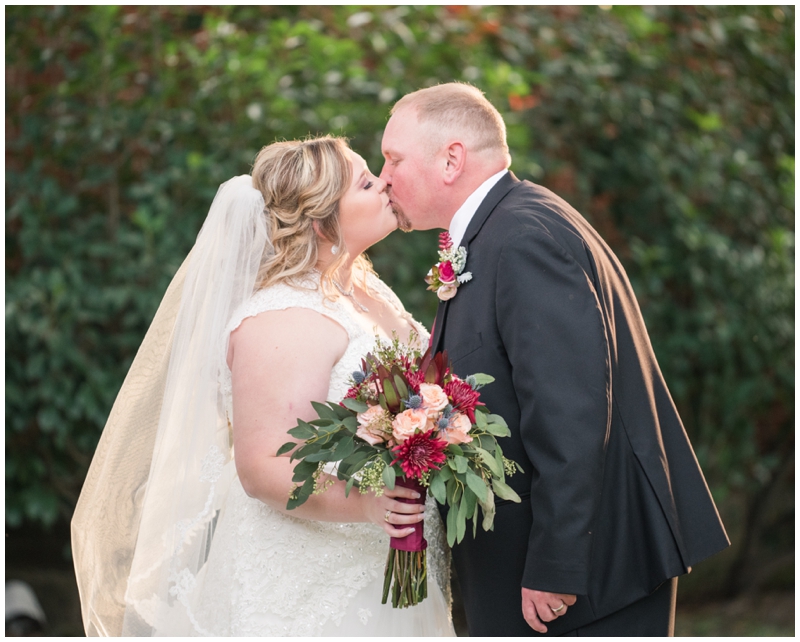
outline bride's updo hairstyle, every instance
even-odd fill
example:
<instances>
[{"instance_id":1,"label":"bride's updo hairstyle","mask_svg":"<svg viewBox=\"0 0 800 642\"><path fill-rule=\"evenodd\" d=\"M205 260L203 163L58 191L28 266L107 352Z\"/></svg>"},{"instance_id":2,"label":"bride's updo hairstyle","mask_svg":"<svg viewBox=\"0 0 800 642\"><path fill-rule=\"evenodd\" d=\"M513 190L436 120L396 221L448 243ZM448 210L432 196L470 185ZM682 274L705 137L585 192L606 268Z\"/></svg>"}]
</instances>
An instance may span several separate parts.
<instances>
[{"instance_id":1,"label":"bride's updo hairstyle","mask_svg":"<svg viewBox=\"0 0 800 642\"><path fill-rule=\"evenodd\" d=\"M263 194L268 227L274 251L262 264L256 288L264 288L279 282L291 282L293 278L305 276L313 270L319 259L319 234L339 248L322 275L321 284L326 295L334 299L333 277L348 257L339 222L339 203L349 187L352 179L352 166L348 153L349 147L344 139L330 136L305 140L276 142L263 148L256 157L252 172L253 186ZM365 256L361 255L354 261L354 267L360 268L363 280L371 267Z\"/></svg>"}]
</instances>

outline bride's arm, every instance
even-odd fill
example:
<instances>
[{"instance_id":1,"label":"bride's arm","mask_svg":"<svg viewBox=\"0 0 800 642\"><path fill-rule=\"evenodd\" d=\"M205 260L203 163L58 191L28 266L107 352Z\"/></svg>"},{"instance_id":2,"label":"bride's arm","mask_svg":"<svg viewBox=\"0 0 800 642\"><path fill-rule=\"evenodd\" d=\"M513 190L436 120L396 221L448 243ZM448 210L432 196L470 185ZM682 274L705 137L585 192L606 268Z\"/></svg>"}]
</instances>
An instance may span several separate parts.
<instances>
[{"instance_id":1,"label":"bride's arm","mask_svg":"<svg viewBox=\"0 0 800 642\"><path fill-rule=\"evenodd\" d=\"M352 522L373 522L380 525L392 536L401 537L412 531L406 525L421 521L423 505L399 503L393 497L411 497L411 491L397 487L379 498L355 490L345 497L344 482L338 481L321 495L313 495L299 508L287 512L286 507L295 462L290 462L288 455L274 456L280 446L292 438L286 432L296 425L298 418L308 420L317 418L310 401L324 401L327 396L331 370L347 348L348 340L345 330L329 318L310 310L295 308L287 310L266 312L246 319L231 335L228 359L232 374L234 419L233 424L234 455L238 475L245 491L275 509L300 518L321 521ZM383 520L388 509L398 514L390 516L395 527Z\"/></svg>"}]
</instances>

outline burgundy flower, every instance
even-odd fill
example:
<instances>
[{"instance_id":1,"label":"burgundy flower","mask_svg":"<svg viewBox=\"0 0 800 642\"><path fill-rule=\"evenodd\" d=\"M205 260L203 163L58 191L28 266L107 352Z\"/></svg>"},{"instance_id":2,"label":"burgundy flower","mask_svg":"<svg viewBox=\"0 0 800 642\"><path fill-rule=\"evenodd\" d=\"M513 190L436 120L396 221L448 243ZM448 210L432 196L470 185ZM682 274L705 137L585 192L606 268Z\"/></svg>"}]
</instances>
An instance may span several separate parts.
<instances>
[{"instance_id":1,"label":"burgundy flower","mask_svg":"<svg viewBox=\"0 0 800 642\"><path fill-rule=\"evenodd\" d=\"M424 433L418 433L411 436L392 450L396 457L390 464L399 463L407 478L419 478L425 472L431 469L439 469L446 460L445 449L448 445L446 441L437 439L432 429Z\"/></svg>"},{"instance_id":2,"label":"burgundy flower","mask_svg":"<svg viewBox=\"0 0 800 642\"><path fill-rule=\"evenodd\" d=\"M419 370L414 371L408 371L406 374L406 379L409 385L409 388L413 391L414 395L419 393L419 385L425 381L425 372Z\"/></svg>"},{"instance_id":3,"label":"burgundy flower","mask_svg":"<svg viewBox=\"0 0 800 642\"><path fill-rule=\"evenodd\" d=\"M452 241L448 231L446 231L439 234L439 248L442 252L448 250L452 248Z\"/></svg>"},{"instance_id":4,"label":"burgundy flower","mask_svg":"<svg viewBox=\"0 0 800 642\"><path fill-rule=\"evenodd\" d=\"M455 410L461 411L467 415L472 423L475 423L475 407L479 405L486 405L479 401L480 394L472 388L469 384L462 380L454 378L444 386L444 390L450 399Z\"/></svg>"},{"instance_id":5,"label":"burgundy flower","mask_svg":"<svg viewBox=\"0 0 800 642\"><path fill-rule=\"evenodd\" d=\"M456 275L454 270L450 261L446 261L439 264L438 268L439 270L439 278L442 283L453 283L456 279Z\"/></svg>"}]
</instances>

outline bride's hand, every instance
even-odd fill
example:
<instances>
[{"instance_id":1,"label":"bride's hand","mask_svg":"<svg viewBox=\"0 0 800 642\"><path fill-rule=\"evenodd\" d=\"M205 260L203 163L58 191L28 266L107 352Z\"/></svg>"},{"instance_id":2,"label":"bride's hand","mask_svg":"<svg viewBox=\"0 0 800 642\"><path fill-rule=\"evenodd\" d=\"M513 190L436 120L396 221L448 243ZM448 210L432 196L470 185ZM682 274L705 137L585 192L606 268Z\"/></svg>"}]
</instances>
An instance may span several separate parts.
<instances>
[{"instance_id":1,"label":"bride's hand","mask_svg":"<svg viewBox=\"0 0 800 642\"><path fill-rule=\"evenodd\" d=\"M385 489L383 496L377 497L371 494L364 497L368 500L366 510L369 521L382 526L385 532L392 537L399 538L405 537L414 532L413 525L424 520L425 504L399 502L396 498L416 499L420 496L413 490L396 486L393 490Z\"/></svg>"}]
</instances>

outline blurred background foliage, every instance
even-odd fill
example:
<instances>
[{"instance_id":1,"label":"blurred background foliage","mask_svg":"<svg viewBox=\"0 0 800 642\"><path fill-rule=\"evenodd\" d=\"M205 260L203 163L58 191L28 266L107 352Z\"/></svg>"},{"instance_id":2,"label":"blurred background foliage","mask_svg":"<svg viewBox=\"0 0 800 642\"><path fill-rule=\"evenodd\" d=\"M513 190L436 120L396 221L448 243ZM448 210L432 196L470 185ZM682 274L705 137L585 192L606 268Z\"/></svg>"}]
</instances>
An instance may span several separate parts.
<instances>
[{"instance_id":1,"label":"blurred background foliage","mask_svg":"<svg viewBox=\"0 0 800 642\"><path fill-rule=\"evenodd\" d=\"M515 174L555 190L585 215L619 255L634 285L661 365L733 542L731 550L696 569L683 586L701 586L706 594L734 594L794 581L794 6L636 7L379 7L305 6L221 7L7 6L6 12L6 527L59 524L69 519L107 414L167 284L192 244L220 182L248 171L259 148L275 140L329 132L346 135L376 173L381 169L380 140L391 104L407 91L458 79L480 87L506 118ZM391 235L370 253L377 270L417 317L430 324L437 300L421 284L436 249L436 232Z\"/></svg>"}]
</instances>

